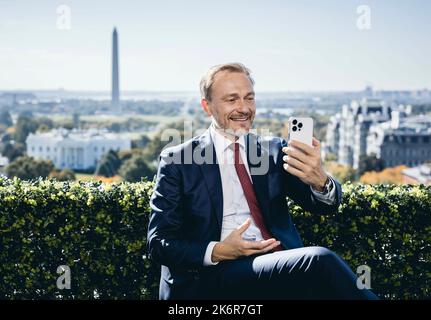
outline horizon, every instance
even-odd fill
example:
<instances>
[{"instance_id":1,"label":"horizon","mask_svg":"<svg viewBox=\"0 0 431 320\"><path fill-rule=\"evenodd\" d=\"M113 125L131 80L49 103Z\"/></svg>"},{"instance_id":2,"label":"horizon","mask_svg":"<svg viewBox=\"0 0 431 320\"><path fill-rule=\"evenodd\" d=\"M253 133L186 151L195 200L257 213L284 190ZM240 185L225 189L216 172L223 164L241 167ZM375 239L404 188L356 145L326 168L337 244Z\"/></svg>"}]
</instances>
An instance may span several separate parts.
<instances>
[{"instance_id":1,"label":"horizon","mask_svg":"<svg viewBox=\"0 0 431 320\"><path fill-rule=\"evenodd\" d=\"M61 88L55 89L27 89L23 88L15 89L0 89L0 93L21 93L54 92L77 93L101 93L109 95L111 94L111 90L107 89L95 90L85 90L87 89L79 90L70 90ZM259 93L268 94L276 94L299 93L309 94L322 93L358 93L365 92L366 88L356 90L339 90L335 89L331 90L286 90L282 91L278 90L260 90ZM188 93L192 94L199 93L199 90L152 90L139 89L135 90L120 90L121 95L125 94L144 93ZM424 88L410 89L376 89L372 88L372 92L412 92L431 91L431 88L423 87Z\"/></svg>"}]
</instances>

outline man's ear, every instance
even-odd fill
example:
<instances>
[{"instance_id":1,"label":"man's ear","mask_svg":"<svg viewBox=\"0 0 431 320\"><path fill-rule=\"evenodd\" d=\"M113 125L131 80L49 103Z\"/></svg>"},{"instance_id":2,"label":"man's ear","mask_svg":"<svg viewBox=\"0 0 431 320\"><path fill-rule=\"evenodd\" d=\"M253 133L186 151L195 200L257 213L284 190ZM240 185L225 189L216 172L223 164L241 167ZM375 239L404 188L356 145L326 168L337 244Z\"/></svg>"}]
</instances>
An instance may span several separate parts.
<instances>
[{"instance_id":1,"label":"man's ear","mask_svg":"<svg viewBox=\"0 0 431 320\"><path fill-rule=\"evenodd\" d=\"M209 116L213 115L212 114L209 107L208 101L204 98L202 98L201 101L201 105L203 109L207 114Z\"/></svg>"}]
</instances>

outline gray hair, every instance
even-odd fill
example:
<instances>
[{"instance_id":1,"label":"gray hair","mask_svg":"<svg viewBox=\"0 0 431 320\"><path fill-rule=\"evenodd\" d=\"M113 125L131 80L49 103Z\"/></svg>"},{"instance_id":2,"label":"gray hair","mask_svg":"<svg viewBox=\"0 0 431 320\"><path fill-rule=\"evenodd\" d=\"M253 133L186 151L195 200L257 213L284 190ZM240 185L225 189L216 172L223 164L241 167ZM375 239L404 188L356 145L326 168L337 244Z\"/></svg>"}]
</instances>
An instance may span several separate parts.
<instances>
[{"instance_id":1,"label":"gray hair","mask_svg":"<svg viewBox=\"0 0 431 320\"><path fill-rule=\"evenodd\" d=\"M241 63L225 63L227 64L222 64L211 67L208 71L202 78L200 82L200 89L201 97L211 102L211 90L214 80L216 74L222 71L228 71L232 72L243 73L247 75L253 85L254 85L254 81L251 75L251 71Z\"/></svg>"}]
</instances>

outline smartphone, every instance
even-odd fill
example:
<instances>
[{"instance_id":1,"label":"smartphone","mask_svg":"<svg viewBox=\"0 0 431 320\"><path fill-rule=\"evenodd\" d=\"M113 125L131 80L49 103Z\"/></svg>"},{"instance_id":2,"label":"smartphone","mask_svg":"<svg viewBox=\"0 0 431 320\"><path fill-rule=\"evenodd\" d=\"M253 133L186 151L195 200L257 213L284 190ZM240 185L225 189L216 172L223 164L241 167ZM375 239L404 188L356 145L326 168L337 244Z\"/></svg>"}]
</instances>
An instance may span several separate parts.
<instances>
[{"instance_id":1,"label":"smartphone","mask_svg":"<svg viewBox=\"0 0 431 320\"><path fill-rule=\"evenodd\" d=\"M312 146L313 130L313 119L309 117L290 117L288 121L289 121L289 135L288 140L296 140Z\"/></svg>"}]
</instances>

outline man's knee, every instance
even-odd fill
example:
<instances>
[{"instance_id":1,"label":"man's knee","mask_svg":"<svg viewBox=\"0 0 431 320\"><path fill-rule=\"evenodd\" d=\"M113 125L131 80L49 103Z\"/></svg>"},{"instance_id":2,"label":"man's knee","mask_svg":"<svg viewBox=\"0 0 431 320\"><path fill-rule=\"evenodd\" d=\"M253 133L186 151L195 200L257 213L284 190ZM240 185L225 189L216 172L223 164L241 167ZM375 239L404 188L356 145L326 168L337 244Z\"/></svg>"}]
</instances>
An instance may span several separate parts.
<instances>
[{"instance_id":1,"label":"man's knee","mask_svg":"<svg viewBox=\"0 0 431 320\"><path fill-rule=\"evenodd\" d=\"M325 263L330 263L334 262L339 259L336 253L325 247L317 246L313 246L315 247L309 247L309 251L308 249L307 252L311 257L314 261L320 264Z\"/></svg>"}]
</instances>

